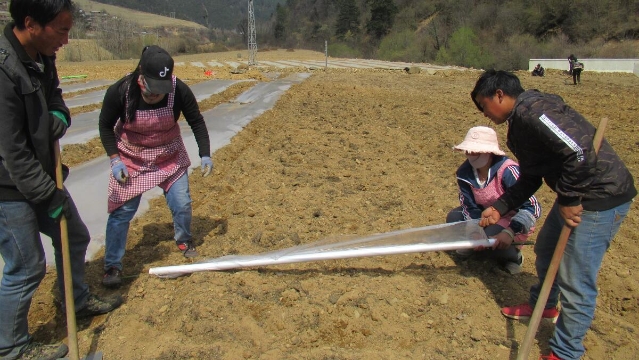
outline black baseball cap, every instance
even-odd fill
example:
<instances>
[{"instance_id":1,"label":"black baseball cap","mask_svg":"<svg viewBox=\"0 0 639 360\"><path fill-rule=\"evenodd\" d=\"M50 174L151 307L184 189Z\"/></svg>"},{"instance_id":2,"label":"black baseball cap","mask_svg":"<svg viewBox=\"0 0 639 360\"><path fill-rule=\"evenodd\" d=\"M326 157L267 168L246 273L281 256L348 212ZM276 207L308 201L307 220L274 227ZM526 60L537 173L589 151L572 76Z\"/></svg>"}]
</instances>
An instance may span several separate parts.
<instances>
[{"instance_id":1,"label":"black baseball cap","mask_svg":"<svg viewBox=\"0 0 639 360\"><path fill-rule=\"evenodd\" d=\"M150 92L156 94L165 94L173 92L172 78L172 74L174 66L174 61L167 51L156 45L152 45L147 47L142 53L142 57L140 61L141 73L144 77L146 83Z\"/></svg>"}]
</instances>

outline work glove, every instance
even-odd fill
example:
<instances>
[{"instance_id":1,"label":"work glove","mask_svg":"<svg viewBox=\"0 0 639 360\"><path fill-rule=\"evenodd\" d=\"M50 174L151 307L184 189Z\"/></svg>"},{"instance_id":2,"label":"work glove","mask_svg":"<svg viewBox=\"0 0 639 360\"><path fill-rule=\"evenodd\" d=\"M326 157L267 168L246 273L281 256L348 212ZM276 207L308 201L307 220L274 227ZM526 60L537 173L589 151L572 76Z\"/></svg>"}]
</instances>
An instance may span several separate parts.
<instances>
[{"instance_id":1,"label":"work glove","mask_svg":"<svg viewBox=\"0 0 639 360\"><path fill-rule=\"evenodd\" d=\"M122 162L119 156L116 156L110 160L112 173L116 180L122 183L126 182L129 176L129 174L125 164Z\"/></svg>"},{"instance_id":2,"label":"work glove","mask_svg":"<svg viewBox=\"0 0 639 360\"><path fill-rule=\"evenodd\" d=\"M213 169L214 167L213 163L210 157L208 156L203 156L201 159L201 172L203 177L204 177L208 176Z\"/></svg>"},{"instance_id":3,"label":"work glove","mask_svg":"<svg viewBox=\"0 0 639 360\"><path fill-rule=\"evenodd\" d=\"M50 137L52 141L56 141L63 137L66 132L68 128L68 122L65 115L59 111L53 110L49 112L49 117Z\"/></svg>"},{"instance_id":4,"label":"work glove","mask_svg":"<svg viewBox=\"0 0 639 360\"><path fill-rule=\"evenodd\" d=\"M57 222L59 222L62 215L64 215L68 220L72 215L69 203L69 197L67 193L63 190L57 188L49 200L47 210L48 215Z\"/></svg>"}]
</instances>

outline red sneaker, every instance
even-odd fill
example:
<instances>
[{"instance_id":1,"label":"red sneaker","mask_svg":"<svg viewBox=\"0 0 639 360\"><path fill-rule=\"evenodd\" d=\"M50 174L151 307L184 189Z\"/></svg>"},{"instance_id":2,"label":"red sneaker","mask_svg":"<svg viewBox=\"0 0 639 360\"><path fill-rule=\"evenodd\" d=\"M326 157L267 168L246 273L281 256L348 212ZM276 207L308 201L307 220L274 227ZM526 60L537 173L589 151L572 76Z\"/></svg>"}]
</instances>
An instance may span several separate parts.
<instances>
[{"instance_id":1,"label":"red sneaker","mask_svg":"<svg viewBox=\"0 0 639 360\"><path fill-rule=\"evenodd\" d=\"M561 360L560 358L555 355L551 350L549 354L549 355L544 356L540 356L539 360Z\"/></svg>"},{"instance_id":2,"label":"red sneaker","mask_svg":"<svg viewBox=\"0 0 639 360\"><path fill-rule=\"evenodd\" d=\"M501 312L505 317L513 319L528 319L531 317L534 309L527 303L509 307L505 307L501 309ZM555 308L551 308L549 309L545 309L542 313L542 319L552 319L553 323L555 323L559 315L559 311Z\"/></svg>"},{"instance_id":3,"label":"red sneaker","mask_svg":"<svg viewBox=\"0 0 639 360\"><path fill-rule=\"evenodd\" d=\"M198 254L194 245L192 241L186 241L188 242L181 243L177 243L177 246L179 250L183 252L183 254L186 258L190 258L198 256Z\"/></svg>"}]
</instances>

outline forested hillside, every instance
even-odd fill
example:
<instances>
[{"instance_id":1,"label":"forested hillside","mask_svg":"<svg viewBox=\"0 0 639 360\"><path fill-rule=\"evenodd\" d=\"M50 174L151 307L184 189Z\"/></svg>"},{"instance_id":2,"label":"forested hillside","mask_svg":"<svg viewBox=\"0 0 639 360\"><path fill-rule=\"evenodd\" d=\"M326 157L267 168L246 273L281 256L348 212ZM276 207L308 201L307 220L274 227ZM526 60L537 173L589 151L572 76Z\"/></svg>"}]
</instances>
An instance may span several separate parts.
<instances>
[{"instance_id":1,"label":"forested hillside","mask_svg":"<svg viewBox=\"0 0 639 360\"><path fill-rule=\"evenodd\" d=\"M329 41L329 52L335 55L382 58L388 60L440 62L475 67L497 67L511 69L527 68L527 59L538 57L565 57L573 51L580 57L639 57L637 42L639 38L639 0L543 0L537 1L515 0L288 0L283 6L278 6L272 32L276 43L289 47L310 46L316 48L323 46L325 40Z\"/></svg>"}]
</instances>

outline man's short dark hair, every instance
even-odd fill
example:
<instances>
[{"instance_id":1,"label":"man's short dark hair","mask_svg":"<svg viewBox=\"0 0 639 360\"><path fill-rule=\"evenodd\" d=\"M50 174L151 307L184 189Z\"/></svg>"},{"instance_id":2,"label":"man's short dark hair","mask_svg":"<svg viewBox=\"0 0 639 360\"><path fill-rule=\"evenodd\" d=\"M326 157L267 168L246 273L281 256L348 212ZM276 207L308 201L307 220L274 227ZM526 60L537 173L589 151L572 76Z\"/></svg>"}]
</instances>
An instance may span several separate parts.
<instances>
[{"instance_id":1,"label":"man's short dark hair","mask_svg":"<svg viewBox=\"0 0 639 360\"><path fill-rule=\"evenodd\" d=\"M484 72L477 81L474 88L471 93L471 97L473 102L480 111L483 112L483 110L476 100L476 96L491 97L495 95L497 90L500 89L505 95L517 98L521 93L525 91L521 85L519 78L512 73L501 70L496 70L492 69Z\"/></svg>"},{"instance_id":2,"label":"man's short dark hair","mask_svg":"<svg viewBox=\"0 0 639 360\"><path fill-rule=\"evenodd\" d=\"M53 20L57 15L63 11L74 11L74 5L71 0L11 0L9 7L9 11L14 22L17 28L21 30L25 28L25 20L28 15L35 20L39 25L44 26Z\"/></svg>"}]
</instances>

